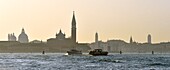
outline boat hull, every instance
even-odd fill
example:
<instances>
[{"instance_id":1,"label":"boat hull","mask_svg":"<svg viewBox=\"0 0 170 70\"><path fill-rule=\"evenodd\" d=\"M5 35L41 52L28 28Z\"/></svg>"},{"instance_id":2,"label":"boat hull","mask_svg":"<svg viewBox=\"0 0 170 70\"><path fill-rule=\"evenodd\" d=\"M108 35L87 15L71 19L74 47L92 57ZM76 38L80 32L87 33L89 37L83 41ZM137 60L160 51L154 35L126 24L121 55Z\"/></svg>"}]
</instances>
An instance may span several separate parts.
<instances>
[{"instance_id":1,"label":"boat hull","mask_svg":"<svg viewBox=\"0 0 170 70\"><path fill-rule=\"evenodd\" d=\"M89 52L90 55L97 56L104 56L108 55L108 52L106 51L102 51L102 49L94 49L94 50Z\"/></svg>"},{"instance_id":2,"label":"boat hull","mask_svg":"<svg viewBox=\"0 0 170 70\"><path fill-rule=\"evenodd\" d=\"M91 51L90 50L89 54L95 56L107 56L108 54L108 52L103 52L99 53Z\"/></svg>"},{"instance_id":3,"label":"boat hull","mask_svg":"<svg viewBox=\"0 0 170 70\"><path fill-rule=\"evenodd\" d=\"M82 52L77 50L69 50L71 51L67 51L68 55L82 55Z\"/></svg>"}]
</instances>

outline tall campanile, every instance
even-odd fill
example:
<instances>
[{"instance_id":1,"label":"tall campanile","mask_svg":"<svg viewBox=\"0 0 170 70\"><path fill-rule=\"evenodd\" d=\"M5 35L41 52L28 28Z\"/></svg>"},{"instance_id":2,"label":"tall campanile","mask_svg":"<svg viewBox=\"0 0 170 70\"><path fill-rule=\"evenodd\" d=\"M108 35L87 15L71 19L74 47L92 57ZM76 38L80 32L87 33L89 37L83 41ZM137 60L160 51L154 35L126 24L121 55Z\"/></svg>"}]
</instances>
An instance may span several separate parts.
<instances>
[{"instance_id":1,"label":"tall campanile","mask_svg":"<svg viewBox=\"0 0 170 70\"><path fill-rule=\"evenodd\" d=\"M71 38L74 44L76 43L76 21L75 16L75 12L73 11L72 23L71 34Z\"/></svg>"}]
</instances>

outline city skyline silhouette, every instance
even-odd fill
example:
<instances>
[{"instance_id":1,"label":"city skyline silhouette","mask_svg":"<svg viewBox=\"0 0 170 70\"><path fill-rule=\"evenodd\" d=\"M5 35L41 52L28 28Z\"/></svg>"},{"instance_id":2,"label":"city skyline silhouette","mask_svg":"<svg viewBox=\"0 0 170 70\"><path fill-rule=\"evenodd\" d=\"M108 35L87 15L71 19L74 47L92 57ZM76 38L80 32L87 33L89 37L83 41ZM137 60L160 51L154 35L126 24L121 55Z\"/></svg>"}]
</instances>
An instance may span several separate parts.
<instances>
[{"instance_id":1,"label":"city skyline silhouette","mask_svg":"<svg viewBox=\"0 0 170 70\"><path fill-rule=\"evenodd\" d=\"M128 43L131 35L135 41L138 42L143 43L147 42L147 35L150 34L152 35L152 42L155 43L164 42L168 42L170 39L169 23L170 23L169 19L168 19L170 14L169 5L170 1L166 0L160 0L162 1L157 0L145 1L141 0L135 1L136 0L129 1L123 0L125 1L108 0L110 1L95 1L97 0L92 1L88 0L83 2L78 0L72 1L57 1L53 0L49 1L41 0L34 1L34 0L27 1L23 0L23 1L16 0L14 1L0 1L0 25L1 23L0 30L1 34L0 35L0 40L7 40L7 34L10 33L15 33L16 37L20 34L21 28L25 29L31 41L36 39L45 41L49 38L54 37L54 33L55 35L61 28L64 33L65 33L67 37L71 36L70 29L71 16L72 11L75 11L78 25L77 26L78 31L77 32L77 41L80 42L88 42L86 43L94 42L94 35L97 31L99 34L99 40L108 41L106 40L115 39L119 39L124 40Z\"/></svg>"}]
</instances>

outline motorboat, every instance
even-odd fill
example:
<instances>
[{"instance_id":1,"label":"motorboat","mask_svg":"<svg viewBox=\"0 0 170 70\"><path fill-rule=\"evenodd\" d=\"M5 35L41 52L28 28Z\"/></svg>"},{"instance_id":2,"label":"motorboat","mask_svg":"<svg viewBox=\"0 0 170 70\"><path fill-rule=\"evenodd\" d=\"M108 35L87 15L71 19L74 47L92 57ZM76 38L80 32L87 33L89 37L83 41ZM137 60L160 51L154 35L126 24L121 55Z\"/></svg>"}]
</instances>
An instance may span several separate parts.
<instances>
[{"instance_id":1,"label":"motorboat","mask_svg":"<svg viewBox=\"0 0 170 70\"><path fill-rule=\"evenodd\" d=\"M90 55L97 56L104 56L108 55L108 52L106 51L101 50L103 49L94 49L94 50L89 52Z\"/></svg>"}]
</instances>

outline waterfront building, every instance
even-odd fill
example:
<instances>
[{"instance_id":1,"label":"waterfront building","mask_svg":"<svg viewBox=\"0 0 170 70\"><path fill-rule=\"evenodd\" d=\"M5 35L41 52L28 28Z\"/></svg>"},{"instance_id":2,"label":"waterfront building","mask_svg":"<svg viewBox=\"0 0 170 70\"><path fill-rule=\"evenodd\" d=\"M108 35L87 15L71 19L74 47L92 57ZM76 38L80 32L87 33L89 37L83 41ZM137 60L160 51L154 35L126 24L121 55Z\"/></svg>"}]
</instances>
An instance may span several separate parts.
<instances>
[{"instance_id":1,"label":"waterfront building","mask_svg":"<svg viewBox=\"0 0 170 70\"><path fill-rule=\"evenodd\" d=\"M73 11L73 16L71 22L71 36L67 38L66 39L66 34L62 32L61 28L59 31L60 32L57 32L54 38L47 39L47 42L43 42L38 40L34 40L29 43L28 44L29 40L27 34L26 34L24 29L22 29L21 33L18 38L18 41L0 41L0 45L1 47L0 52L8 52L6 53L13 52L25 52L23 53L27 52L31 53L36 52L36 53L38 52L42 52L42 51L54 53L55 52L65 52L69 50L74 48L74 47L78 50L82 51L83 52L88 52L89 49L90 51L90 46L89 48L88 43L78 43L76 39L76 21L75 14ZM8 40L10 40L10 35L8 35Z\"/></svg>"}]
</instances>

